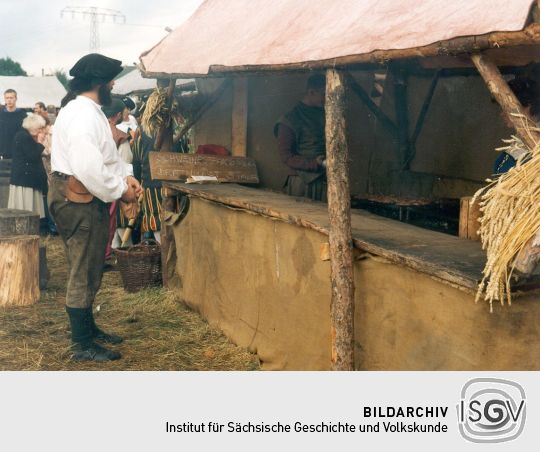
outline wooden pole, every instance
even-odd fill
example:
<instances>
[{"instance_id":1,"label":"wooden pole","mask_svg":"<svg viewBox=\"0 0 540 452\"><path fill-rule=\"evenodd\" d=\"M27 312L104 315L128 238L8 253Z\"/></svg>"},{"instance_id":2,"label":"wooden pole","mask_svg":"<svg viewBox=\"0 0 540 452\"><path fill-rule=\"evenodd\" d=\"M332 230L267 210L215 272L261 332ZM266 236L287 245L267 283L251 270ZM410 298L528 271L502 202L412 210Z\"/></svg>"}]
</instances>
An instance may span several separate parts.
<instances>
[{"instance_id":1,"label":"wooden pole","mask_svg":"<svg viewBox=\"0 0 540 452\"><path fill-rule=\"evenodd\" d=\"M424 125L427 114L437 86L440 77L441 71L437 70L432 80L417 120L414 131L411 137L409 145L410 147L410 151L407 159L404 163L403 168L405 170L410 170L410 165L415 156L416 152L416 144Z\"/></svg>"},{"instance_id":2,"label":"wooden pole","mask_svg":"<svg viewBox=\"0 0 540 452\"><path fill-rule=\"evenodd\" d=\"M496 65L484 55L480 54L475 54L470 57L486 84L490 92L501 107L504 113L511 122L516 130L517 134L528 147L533 149L540 140L540 133L531 129L537 127L535 120L526 112L521 104L504 79Z\"/></svg>"},{"instance_id":3,"label":"wooden pole","mask_svg":"<svg viewBox=\"0 0 540 452\"><path fill-rule=\"evenodd\" d=\"M411 160L411 150L409 134L408 93L408 80L406 71L402 68L398 68L394 72L394 85L395 107L395 113L398 132L398 141L400 153L404 168L407 162Z\"/></svg>"},{"instance_id":4,"label":"wooden pole","mask_svg":"<svg viewBox=\"0 0 540 452\"><path fill-rule=\"evenodd\" d=\"M332 370L354 370L354 286L353 263L353 245L351 227L349 174L349 159L346 135L345 104L346 106L344 73L335 69L328 69L326 75L326 139L328 194L328 208L330 225L329 232L329 240L331 267L331 287L332 293L331 304Z\"/></svg>"},{"instance_id":5,"label":"wooden pole","mask_svg":"<svg viewBox=\"0 0 540 452\"><path fill-rule=\"evenodd\" d=\"M171 247L176 247L172 228L166 225L163 218L161 218L161 251L162 273L162 278L163 286L167 287L171 276L169 272L169 268L168 264L170 251ZM161 212L176 212L177 197L175 193L164 187L162 190L163 195Z\"/></svg>"},{"instance_id":6,"label":"wooden pole","mask_svg":"<svg viewBox=\"0 0 540 452\"><path fill-rule=\"evenodd\" d=\"M163 148L164 151L172 151L172 114L169 121L169 122L164 123L160 128L156 136L155 145L155 151L159 151ZM172 78L169 81L169 85L167 89L167 107L170 115L174 100L174 91L176 84L176 79Z\"/></svg>"},{"instance_id":7,"label":"wooden pole","mask_svg":"<svg viewBox=\"0 0 540 452\"><path fill-rule=\"evenodd\" d=\"M364 103L370 111L374 114L377 119L394 138L398 139L398 130L396 125L384 112L381 108L376 105L370 97L350 73L345 73L347 84L352 90Z\"/></svg>"},{"instance_id":8,"label":"wooden pole","mask_svg":"<svg viewBox=\"0 0 540 452\"><path fill-rule=\"evenodd\" d=\"M248 79L245 77L234 78L233 87L232 123L231 143L232 141L231 150L232 156L247 157L247 132L248 110Z\"/></svg>"},{"instance_id":9,"label":"wooden pole","mask_svg":"<svg viewBox=\"0 0 540 452\"><path fill-rule=\"evenodd\" d=\"M437 87L441 72L442 71L438 70L433 77L425 99L424 100L422 107L415 125L415 128L411 138L411 145L414 147L423 128L428 111L436 89Z\"/></svg>"},{"instance_id":10,"label":"wooden pole","mask_svg":"<svg viewBox=\"0 0 540 452\"><path fill-rule=\"evenodd\" d=\"M172 78L171 77L167 91L167 95L168 111L171 115L170 120L161 127L156 137L155 146L155 151L163 151L168 152L172 151L173 141L173 127L172 108L174 101L174 92L176 85L176 79ZM167 266L167 258L171 241L171 237L172 233L164 223L162 216L160 235L161 241L160 245L161 249L162 273L162 280L165 287L167 280L166 270ZM162 201L162 206L167 202L165 197Z\"/></svg>"}]
</instances>

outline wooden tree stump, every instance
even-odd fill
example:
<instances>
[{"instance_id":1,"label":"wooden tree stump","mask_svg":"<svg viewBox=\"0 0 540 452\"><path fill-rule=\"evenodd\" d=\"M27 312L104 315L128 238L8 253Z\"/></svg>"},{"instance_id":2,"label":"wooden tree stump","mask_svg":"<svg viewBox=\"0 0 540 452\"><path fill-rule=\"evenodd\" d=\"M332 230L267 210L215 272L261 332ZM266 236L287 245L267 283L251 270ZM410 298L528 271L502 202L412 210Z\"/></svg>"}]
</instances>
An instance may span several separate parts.
<instances>
[{"instance_id":1,"label":"wooden tree stump","mask_svg":"<svg viewBox=\"0 0 540 452\"><path fill-rule=\"evenodd\" d=\"M28 235L39 235L39 215L32 212L22 210L10 209L0 209L0 237L5 236Z\"/></svg>"},{"instance_id":2,"label":"wooden tree stump","mask_svg":"<svg viewBox=\"0 0 540 452\"><path fill-rule=\"evenodd\" d=\"M39 278L39 236L12 236L10 237L0 237L0 306L6 306L10 305L17 306L28 305L36 303L40 299Z\"/></svg>"}]
</instances>

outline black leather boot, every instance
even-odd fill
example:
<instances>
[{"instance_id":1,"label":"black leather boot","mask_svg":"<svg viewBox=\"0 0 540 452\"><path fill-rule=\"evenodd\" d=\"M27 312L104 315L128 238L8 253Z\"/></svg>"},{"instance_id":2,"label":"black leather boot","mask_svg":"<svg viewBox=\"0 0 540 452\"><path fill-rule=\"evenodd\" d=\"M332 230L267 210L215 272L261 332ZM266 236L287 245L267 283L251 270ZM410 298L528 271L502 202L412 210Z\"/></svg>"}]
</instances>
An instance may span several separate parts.
<instances>
[{"instance_id":1,"label":"black leather boot","mask_svg":"<svg viewBox=\"0 0 540 452\"><path fill-rule=\"evenodd\" d=\"M88 309L73 308L67 307L66 308L70 321L72 333L72 354L71 359L75 361L92 361L103 362L121 359L121 354L115 351L109 350L97 344L93 341L91 323L88 313Z\"/></svg>"},{"instance_id":2,"label":"black leather boot","mask_svg":"<svg viewBox=\"0 0 540 452\"><path fill-rule=\"evenodd\" d=\"M96 325L94 317L92 308L88 308L88 313L90 325L92 333L92 336L94 340L114 345L119 344L123 342L123 338L120 336L112 334L109 334L103 331Z\"/></svg>"}]
</instances>

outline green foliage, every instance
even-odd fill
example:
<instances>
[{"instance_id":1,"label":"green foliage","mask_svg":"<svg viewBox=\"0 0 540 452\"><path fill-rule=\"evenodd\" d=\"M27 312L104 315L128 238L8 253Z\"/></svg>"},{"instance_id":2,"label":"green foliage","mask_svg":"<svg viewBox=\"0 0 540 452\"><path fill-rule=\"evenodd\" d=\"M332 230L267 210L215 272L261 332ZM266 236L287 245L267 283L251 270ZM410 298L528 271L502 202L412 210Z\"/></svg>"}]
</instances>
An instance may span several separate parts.
<instances>
[{"instance_id":1,"label":"green foliage","mask_svg":"<svg viewBox=\"0 0 540 452\"><path fill-rule=\"evenodd\" d=\"M22 68L20 64L9 57L4 58L0 58L0 75L5 76L26 76L28 75L24 69Z\"/></svg>"}]
</instances>

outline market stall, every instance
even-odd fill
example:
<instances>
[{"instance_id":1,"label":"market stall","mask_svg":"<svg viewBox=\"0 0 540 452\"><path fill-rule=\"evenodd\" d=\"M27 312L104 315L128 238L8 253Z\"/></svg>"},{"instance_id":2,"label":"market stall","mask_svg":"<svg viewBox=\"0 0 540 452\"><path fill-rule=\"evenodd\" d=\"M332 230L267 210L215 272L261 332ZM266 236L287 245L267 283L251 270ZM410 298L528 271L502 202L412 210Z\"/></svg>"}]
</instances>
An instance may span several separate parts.
<instances>
[{"instance_id":1,"label":"market stall","mask_svg":"<svg viewBox=\"0 0 540 452\"><path fill-rule=\"evenodd\" d=\"M486 302L473 303L486 259L479 242L437 232L350 208L351 197L370 200L375 196L392 196L401 200L424 199L434 205L450 198L457 207L461 197L473 195L491 174L495 147L510 133L498 116L529 118L506 87L506 77L526 72L536 77L540 42L540 29L531 16L532 1L499 2L465 1L448 3L424 2L421 12L414 1L380 2L360 8L356 2L317 2L276 1L264 14L248 14L254 3L242 0L225 9L221 0L206 1L193 17L140 59L147 77L196 77L199 90L213 93L211 106L192 124L196 144L220 144L234 155L251 157L257 164L261 183L254 189L227 184L196 186L167 181L170 249L166 251L168 283L184 301L225 332L234 341L258 353L266 369L372 369L519 370L540 368L540 346L535 318L539 308L534 277L514 284L514 304L495 307L492 315ZM328 203L309 202L279 193L286 170L276 154L272 124L298 97L310 70L326 71L326 136ZM376 99L372 89L385 73L381 99ZM202 25L211 32L205 39L193 38ZM524 136L523 122L513 121L514 133ZM279 19L295 10L295 24ZM323 26L330 15L337 25L328 29ZM241 20L241 24L225 28L219 25ZM453 211L454 231L461 212ZM218 7L231 17L211 13ZM188 196L180 213L178 200Z\"/></svg>"}]
</instances>

